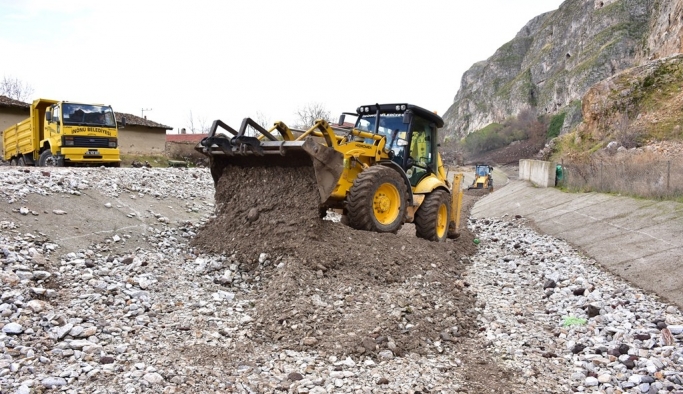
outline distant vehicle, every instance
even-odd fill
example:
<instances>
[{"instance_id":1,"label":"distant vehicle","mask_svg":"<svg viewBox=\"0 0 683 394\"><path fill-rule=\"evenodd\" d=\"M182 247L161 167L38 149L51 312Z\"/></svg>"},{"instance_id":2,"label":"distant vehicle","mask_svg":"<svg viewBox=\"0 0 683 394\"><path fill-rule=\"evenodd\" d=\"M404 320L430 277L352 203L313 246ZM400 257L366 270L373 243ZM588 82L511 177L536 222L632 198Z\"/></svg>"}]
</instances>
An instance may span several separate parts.
<instances>
[{"instance_id":1,"label":"distant vehicle","mask_svg":"<svg viewBox=\"0 0 683 394\"><path fill-rule=\"evenodd\" d=\"M482 164L475 164L475 178L472 185L467 188L470 189L488 189L491 193L493 190L493 180L492 175L493 167L488 165Z\"/></svg>"},{"instance_id":2,"label":"distant vehicle","mask_svg":"<svg viewBox=\"0 0 683 394\"><path fill-rule=\"evenodd\" d=\"M37 99L31 105L29 118L6 129L3 133L4 160L15 166L27 166L102 165L120 167L120 153L118 145L118 127L114 112L110 106L97 104L88 104L42 99ZM120 127L126 127L124 118Z\"/></svg>"}]
</instances>

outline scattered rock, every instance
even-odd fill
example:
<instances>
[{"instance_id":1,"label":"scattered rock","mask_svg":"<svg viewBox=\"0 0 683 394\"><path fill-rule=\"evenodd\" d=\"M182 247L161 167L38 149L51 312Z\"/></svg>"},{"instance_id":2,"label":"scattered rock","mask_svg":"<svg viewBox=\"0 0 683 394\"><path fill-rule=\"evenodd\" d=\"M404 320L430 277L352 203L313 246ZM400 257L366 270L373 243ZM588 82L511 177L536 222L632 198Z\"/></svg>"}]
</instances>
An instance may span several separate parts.
<instances>
[{"instance_id":1,"label":"scattered rock","mask_svg":"<svg viewBox=\"0 0 683 394\"><path fill-rule=\"evenodd\" d=\"M41 380L41 385L48 389L61 387L66 385L66 383L67 383L65 379L60 377L48 377Z\"/></svg>"},{"instance_id":2,"label":"scattered rock","mask_svg":"<svg viewBox=\"0 0 683 394\"><path fill-rule=\"evenodd\" d=\"M12 335L18 335L23 333L24 329L21 324L20 324L13 322L5 325L2 330L5 334Z\"/></svg>"}]
</instances>

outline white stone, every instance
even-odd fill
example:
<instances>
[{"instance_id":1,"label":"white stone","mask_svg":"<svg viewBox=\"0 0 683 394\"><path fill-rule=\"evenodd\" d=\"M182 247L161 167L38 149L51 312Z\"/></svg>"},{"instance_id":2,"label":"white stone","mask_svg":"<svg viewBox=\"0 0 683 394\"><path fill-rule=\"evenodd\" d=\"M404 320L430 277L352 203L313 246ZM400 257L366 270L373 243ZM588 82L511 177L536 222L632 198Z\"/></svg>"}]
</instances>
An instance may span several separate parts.
<instances>
[{"instance_id":1,"label":"white stone","mask_svg":"<svg viewBox=\"0 0 683 394\"><path fill-rule=\"evenodd\" d=\"M584 384L585 386L590 387L597 386L599 383L598 379L594 377L590 376L586 378Z\"/></svg>"},{"instance_id":2,"label":"white stone","mask_svg":"<svg viewBox=\"0 0 683 394\"><path fill-rule=\"evenodd\" d=\"M669 330L673 335L678 335L682 333L683 333L683 325L668 325L667 327Z\"/></svg>"},{"instance_id":3,"label":"white stone","mask_svg":"<svg viewBox=\"0 0 683 394\"><path fill-rule=\"evenodd\" d=\"M41 312L47 309L51 309L51 305L44 301L35 299L30 301L25 305L35 313Z\"/></svg>"},{"instance_id":4,"label":"white stone","mask_svg":"<svg viewBox=\"0 0 683 394\"><path fill-rule=\"evenodd\" d=\"M65 379L61 377L48 377L41 380L41 383L44 387L49 388L54 388L63 386L67 384L67 383Z\"/></svg>"},{"instance_id":5,"label":"white stone","mask_svg":"<svg viewBox=\"0 0 683 394\"><path fill-rule=\"evenodd\" d=\"M5 334L12 335L18 335L24 332L24 330L21 324L13 322L12 322L5 325L2 330Z\"/></svg>"},{"instance_id":6,"label":"white stone","mask_svg":"<svg viewBox=\"0 0 683 394\"><path fill-rule=\"evenodd\" d=\"M152 373L148 373L143 376L143 379L152 384L157 384L161 383L165 380L164 379L159 373L153 372Z\"/></svg>"},{"instance_id":7,"label":"white stone","mask_svg":"<svg viewBox=\"0 0 683 394\"><path fill-rule=\"evenodd\" d=\"M602 374L598 376L597 380L601 383L607 383L611 381L611 375L609 374Z\"/></svg>"}]
</instances>

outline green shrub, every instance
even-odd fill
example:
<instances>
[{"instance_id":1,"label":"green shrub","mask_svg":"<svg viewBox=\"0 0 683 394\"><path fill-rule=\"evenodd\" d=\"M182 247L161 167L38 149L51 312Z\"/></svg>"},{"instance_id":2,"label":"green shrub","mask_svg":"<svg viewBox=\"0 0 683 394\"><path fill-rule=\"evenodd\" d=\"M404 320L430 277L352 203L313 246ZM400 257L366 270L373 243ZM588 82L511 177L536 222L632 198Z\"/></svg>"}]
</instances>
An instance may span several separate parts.
<instances>
[{"instance_id":1,"label":"green shrub","mask_svg":"<svg viewBox=\"0 0 683 394\"><path fill-rule=\"evenodd\" d=\"M462 141L463 148L470 154L477 154L490 151L504 147L514 142L531 139L535 140L544 139L544 134L546 130L545 120L541 117L537 117L532 111L527 109L520 112L517 116L506 119L502 124L496 123L490 124L482 129L478 130L467 135Z\"/></svg>"},{"instance_id":2,"label":"green shrub","mask_svg":"<svg viewBox=\"0 0 683 394\"><path fill-rule=\"evenodd\" d=\"M562 112L552 117L547 131L547 138L550 139L554 138L560 135L560 132L565 120L566 113Z\"/></svg>"}]
</instances>

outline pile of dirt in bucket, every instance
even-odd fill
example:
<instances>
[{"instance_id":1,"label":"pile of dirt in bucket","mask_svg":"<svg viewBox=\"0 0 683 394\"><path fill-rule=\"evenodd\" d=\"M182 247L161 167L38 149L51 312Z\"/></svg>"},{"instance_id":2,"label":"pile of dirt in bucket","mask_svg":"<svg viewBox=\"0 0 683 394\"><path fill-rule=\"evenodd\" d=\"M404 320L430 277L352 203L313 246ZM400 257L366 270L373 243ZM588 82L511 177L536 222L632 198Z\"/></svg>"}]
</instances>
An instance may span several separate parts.
<instances>
[{"instance_id":1,"label":"pile of dirt in bucket","mask_svg":"<svg viewBox=\"0 0 683 394\"><path fill-rule=\"evenodd\" d=\"M276 343L291 349L314 349L339 354L375 353L387 348L397 355L407 352L425 353L437 341L454 341L469 331L474 297L467 289L464 257L476 252L472 234L464 228L460 239L437 243L418 238L412 233L384 234L355 230L340 223L320 219L318 209L319 198L312 168L246 167L227 166L216 186L217 215L198 234L192 244L202 253L223 253L234 255L245 264L251 264L256 276L262 277L262 289L257 296L262 302L255 302L258 336L253 339L267 343ZM257 259L263 252L276 263L264 266Z\"/></svg>"}]
</instances>

